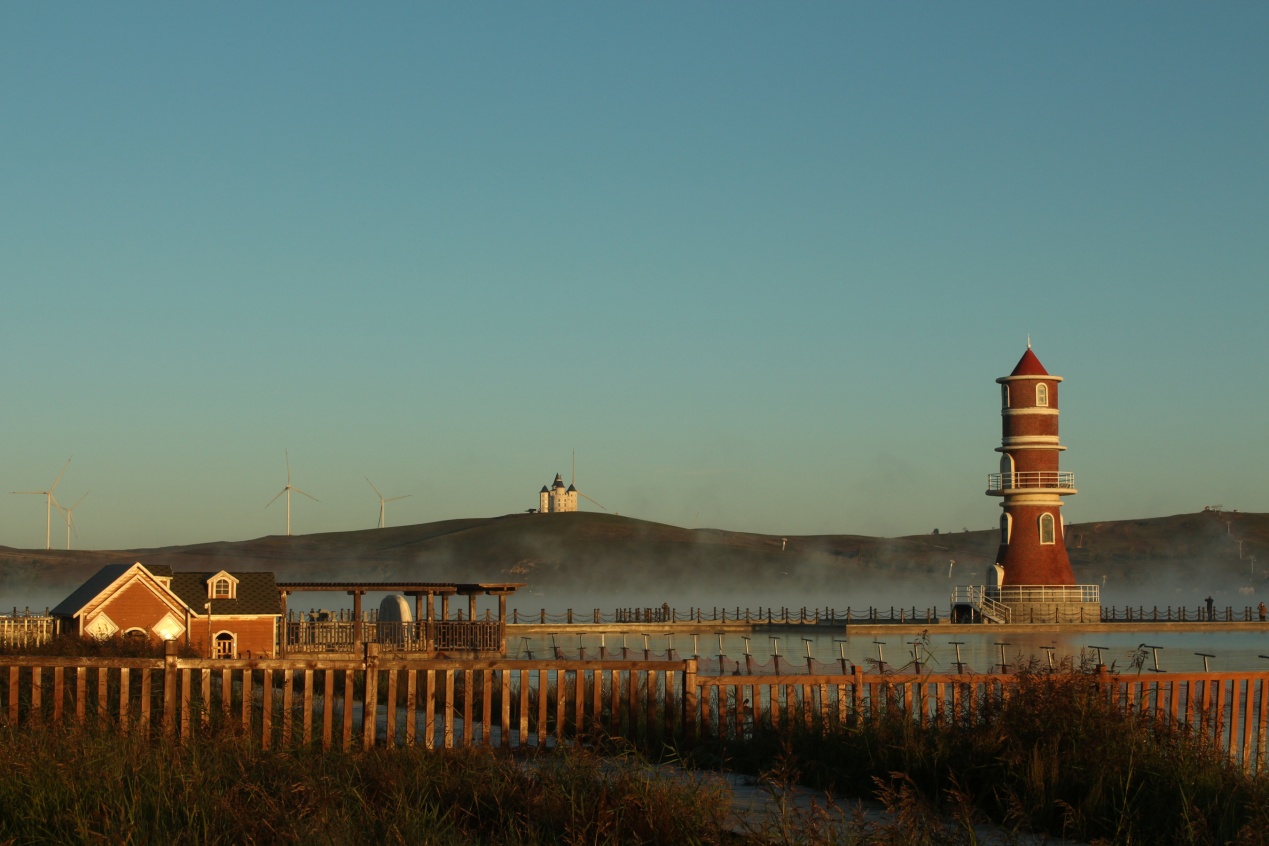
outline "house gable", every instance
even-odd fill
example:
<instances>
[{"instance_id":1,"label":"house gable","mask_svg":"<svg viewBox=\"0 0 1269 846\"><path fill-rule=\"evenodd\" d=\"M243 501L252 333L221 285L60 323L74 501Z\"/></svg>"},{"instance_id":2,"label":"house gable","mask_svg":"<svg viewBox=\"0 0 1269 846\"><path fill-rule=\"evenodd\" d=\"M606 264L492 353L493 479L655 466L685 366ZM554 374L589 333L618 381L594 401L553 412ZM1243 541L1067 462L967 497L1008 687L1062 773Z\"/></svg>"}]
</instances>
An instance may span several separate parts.
<instances>
[{"instance_id":1,"label":"house gable","mask_svg":"<svg viewBox=\"0 0 1269 846\"><path fill-rule=\"evenodd\" d=\"M138 562L132 565L107 565L53 610L54 615L78 620L79 631L101 637L109 636L120 630L140 629L173 638L184 632L189 609L170 589L171 572L163 567L156 574ZM163 628L160 634L154 626Z\"/></svg>"},{"instance_id":2,"label":"house gable","mask_svg":"<svg viewBox=\"0 0 1269 846\"><path fill-rule=\"evenodd\" d=\"M86 612L84 616L86 631L99 616L105 613L113 623L123 630L140 629L164 639L172 639L184 633L188 609L160 583L146 579L138 575L113 592Z\"/></svg>"}]
</instances>

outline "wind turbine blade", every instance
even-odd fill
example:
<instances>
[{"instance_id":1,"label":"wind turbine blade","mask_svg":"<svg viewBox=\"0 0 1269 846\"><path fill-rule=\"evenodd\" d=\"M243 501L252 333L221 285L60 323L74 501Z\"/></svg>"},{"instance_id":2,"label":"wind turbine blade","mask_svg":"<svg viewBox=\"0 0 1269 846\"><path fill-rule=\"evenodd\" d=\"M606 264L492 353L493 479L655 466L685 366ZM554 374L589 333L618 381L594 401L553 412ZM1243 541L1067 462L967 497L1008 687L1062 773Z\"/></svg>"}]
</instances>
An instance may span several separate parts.
<instances>
[{"instance_id":1,"label":"wind turbine blade","mask_svg":"<svg viewBox=\"0 0 1269 846\"><path fill-rule=\"evenodd\" d=\"M368 478L369 477L364 477L375 493L379 497L382 499L382 495L378 490Z\"/></svg>"},{"instance_id":2,"label":"wind turbine blade","mask_svg":"<svg viewBox=\"0 0 1269 846\"><path fill-rule=\"evenodd\" d=\"M269 507L270 505L286 493L289 487L284 487L277 495L266 504L265 508Z\"/></svg>"},{"instance_id":3,"label":"wind turbine blade","mask_svg":"<svg viewBox=\"0 0 1269 846\"><path fill-rule=\"evenodd\" d=\"M385 499L384 502L390 502L408 498L413 495L402 495L404 496L399 496L391 498Z\"/></svg>"},{"instance_id":4,"label":"wind turbine blade","mask_svg":"<svg viewBox=\"0 0 1269 846\"><path fill-rule=\"evenodd\" d=\"M90 490L83 495L71 506L69 510L73 511L91 492Z\"/></svg>"},{"instance_id":5,"label":"wind turbine blade","mask_svg":"<svg viewBox=\"0 0 1269 846\"><path fill-rule=\"evenodd\" d=\"M49 490L49 494L54 490L71 462L73 456L68 459Z\"/></svg>"},{"instance_id":6,"label":"wind turbine blade","mask_svg":"<svg viewBox=\"0 0 1269 846\"><path fill-rule=\"evenodd\" d=\"M318 502L321 502L317 498L300 489L297 487L291 486L291 490L292 490Z\"/></svg>"},{"instance_id":7,"label":"wind turbine blade","mask_svg":"<svg viewBox=\"0 0 1269 846\"><path fill-rule=\"evenodd\" d=\"M50 493L49 491L13 491L12 494L25 495L46 495Z\"/></svg>"},{"instance_id":8,"label":"wind turbine blade","mask_svg":"<svg viewBox=\"0 0 1269 846\"><path fill-rule=\"evenodd\" d=\"M586 499L602 509L606 511L608 510L606 507L599 503L595 500L584 493L580 491L577 492Z\"/></svg>"}]
</instances>

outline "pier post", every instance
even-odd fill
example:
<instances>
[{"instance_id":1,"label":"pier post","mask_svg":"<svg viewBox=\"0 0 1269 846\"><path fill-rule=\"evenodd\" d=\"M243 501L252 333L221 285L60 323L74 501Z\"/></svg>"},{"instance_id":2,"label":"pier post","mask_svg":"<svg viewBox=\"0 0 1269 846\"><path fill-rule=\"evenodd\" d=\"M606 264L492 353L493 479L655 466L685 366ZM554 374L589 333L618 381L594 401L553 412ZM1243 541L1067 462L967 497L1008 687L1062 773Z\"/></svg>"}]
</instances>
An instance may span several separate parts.
<instances>
[{"instance_id":1,"label":"pier post","mask_svg":"<svg viewBox=\"0 0 1269 846\"><path fill-rule=\"evenodd\" d=\"M695 742L697 738L697 660L689 659L684 662L683 683L683 725L689 742Z\"/></svg>"}]
</instances>

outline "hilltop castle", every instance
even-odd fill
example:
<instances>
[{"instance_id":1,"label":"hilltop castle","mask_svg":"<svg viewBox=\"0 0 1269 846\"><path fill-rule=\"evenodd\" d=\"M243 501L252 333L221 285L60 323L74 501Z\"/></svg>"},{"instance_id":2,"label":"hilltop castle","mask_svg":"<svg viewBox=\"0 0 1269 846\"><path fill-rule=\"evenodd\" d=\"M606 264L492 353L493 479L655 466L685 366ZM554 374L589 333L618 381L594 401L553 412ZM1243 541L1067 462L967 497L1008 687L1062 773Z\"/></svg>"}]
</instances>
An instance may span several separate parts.
<instances>
[{"instance_id":1,"label":"hilltop castle","mask_svg":"<svg viewBox=\"0 0 1269 846\"><path fill-rule=\"evenodd\" d=\"M539 513L575 512L578 510L578 492L574 485L570 484L566 490L561 476L558 472L551 487L544 486L541 490L539 496Z\"/></svg>"}]
</instances>

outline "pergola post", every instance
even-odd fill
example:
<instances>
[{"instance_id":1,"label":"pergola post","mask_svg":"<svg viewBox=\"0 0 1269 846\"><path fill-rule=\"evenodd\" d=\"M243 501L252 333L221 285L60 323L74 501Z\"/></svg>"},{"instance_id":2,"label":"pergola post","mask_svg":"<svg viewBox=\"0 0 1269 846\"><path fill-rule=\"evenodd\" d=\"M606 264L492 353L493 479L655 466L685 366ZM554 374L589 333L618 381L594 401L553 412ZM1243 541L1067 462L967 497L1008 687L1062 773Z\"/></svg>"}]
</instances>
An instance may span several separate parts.
<instances>
[{"instance_id":1,"label":"pergola post","mask_svg":"<svg viewBox=\"0 0 1269 846\"><path fill-rule=\"evenodd\" d=\"M279 637L278 652L279 656L283 658L287 657L287 643L289 636L289 627L287 613L287 604L288 592L280 589L279 594L280 601L281 623Z\"/></svg>"},{"instance_id":2,"label":"pergola post","mask_svg":"<svg viewBox=\"0 0 1269 846\"><path fill-rule=\"evenodd\" d=\"M359 590L356 590L348 592L353 596L354 602L353 615L354 619L353 624L353 628L354 642L353 647L354 653L360 653L363 642L362 611L362 597L365 591Z\"/></svg>"},{"instance_id":3,"label":"pergola post","mask_svg":"<svg viewBox=\"0 0 1269 846\"><path fill-rule=\"evenodd\" d=\"M430 654L434 653L436 648L435 643L434 614L434 596L430 591L426 595L425 620L425 636L426 640L425 647L426 651Z\"/></svg>"}]
</instances>

